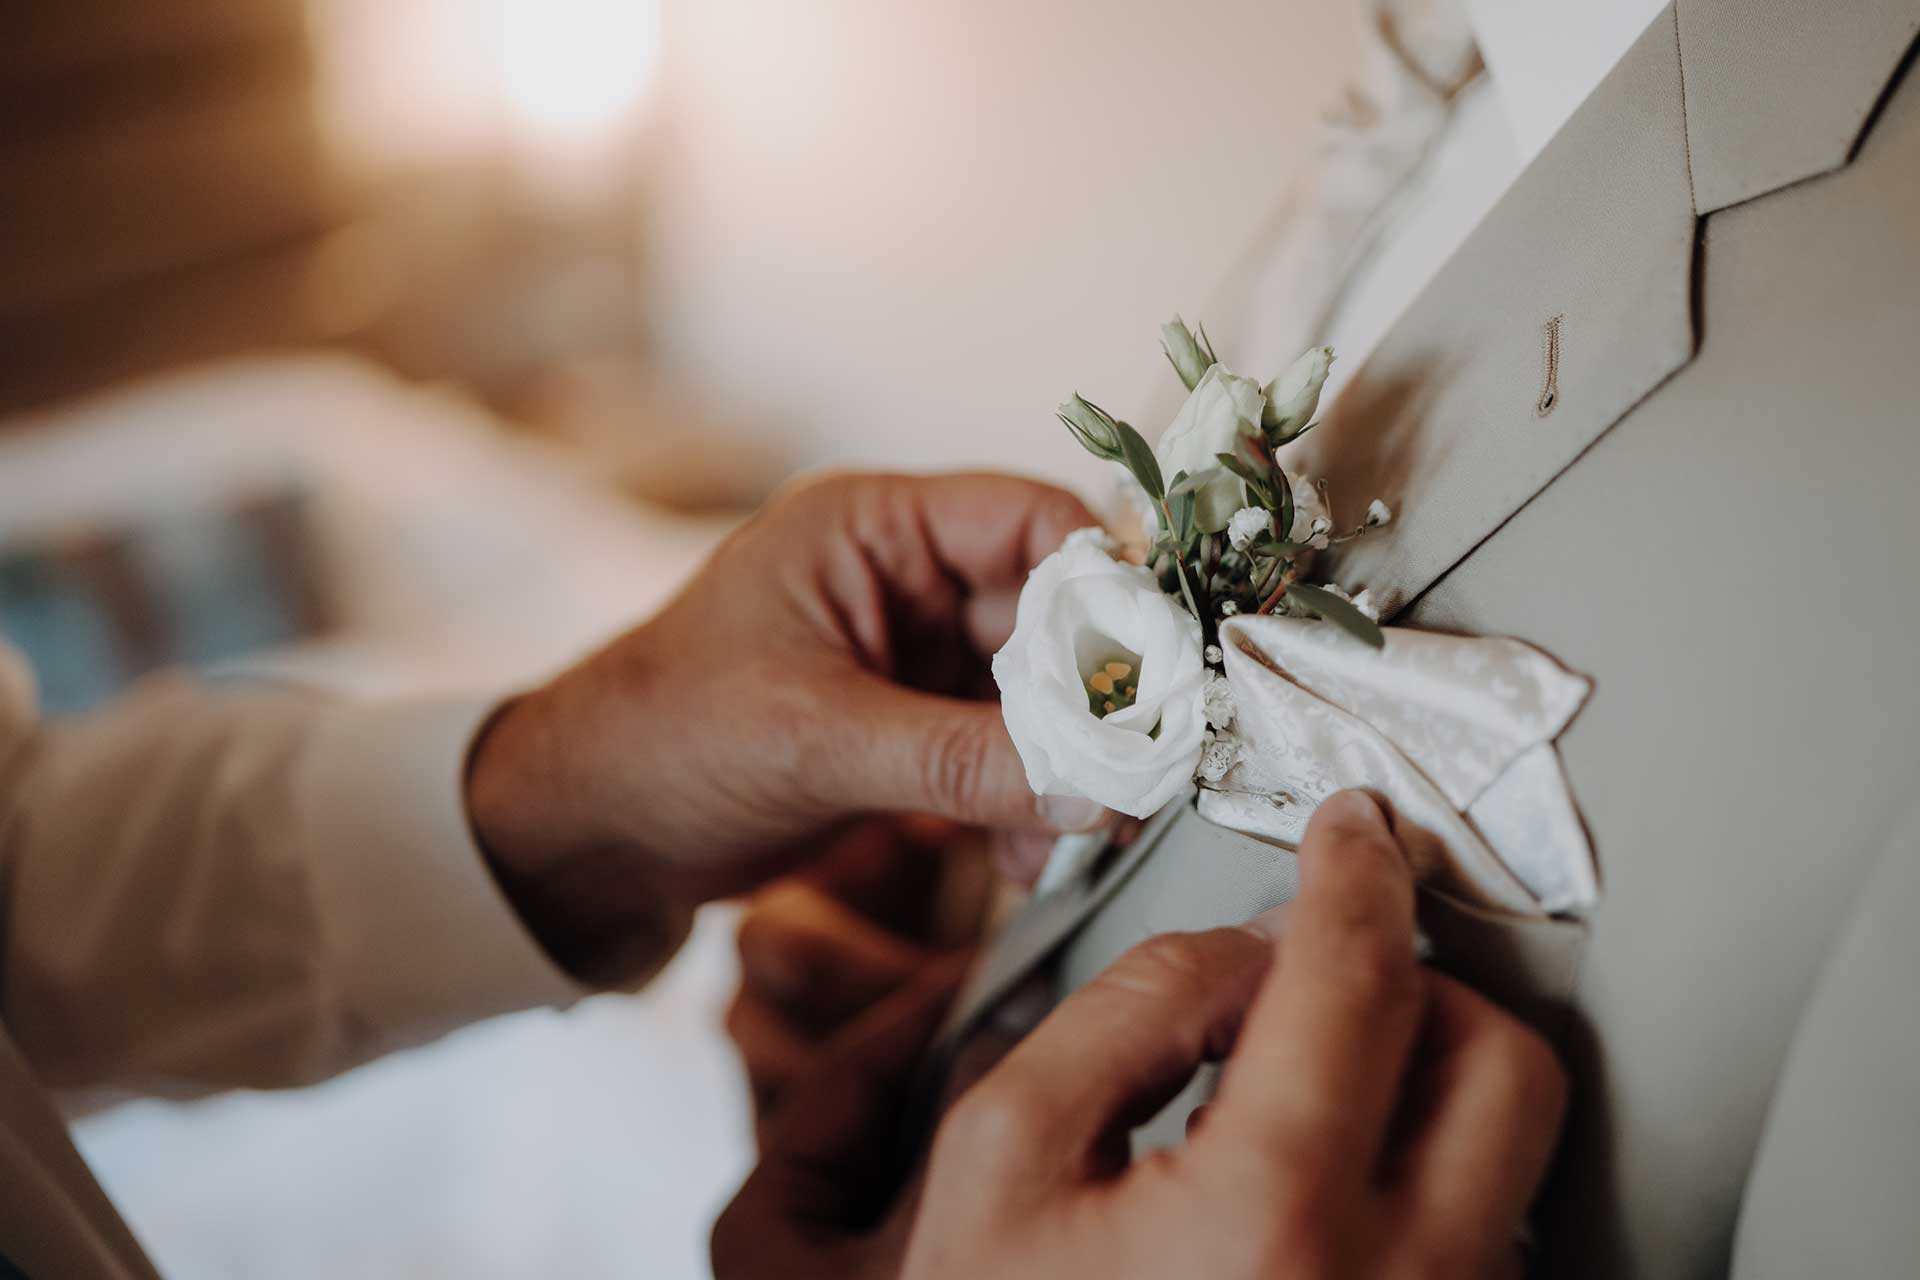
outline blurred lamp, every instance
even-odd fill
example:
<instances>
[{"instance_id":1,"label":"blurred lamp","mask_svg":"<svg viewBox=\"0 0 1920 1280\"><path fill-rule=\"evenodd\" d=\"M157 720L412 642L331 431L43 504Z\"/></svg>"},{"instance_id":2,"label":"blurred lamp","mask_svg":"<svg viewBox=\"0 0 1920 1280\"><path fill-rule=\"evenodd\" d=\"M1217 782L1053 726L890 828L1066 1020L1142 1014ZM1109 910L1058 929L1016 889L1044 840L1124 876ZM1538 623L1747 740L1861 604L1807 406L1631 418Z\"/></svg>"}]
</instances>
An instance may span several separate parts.
<instances>
[{"instance_id":1,"label":"blurred lamp","mask_svg":"<svg viewBox=\"0 0 1920 1280\"><path fill-rule=\"evenodd\" d=\"M661 32L660 0L487 0L492 12L491 33L501 89L508 105L524 124L537 133L574 137L597 134L621 123L643 96L658 60Z\"/></svg>"}]
</instances>

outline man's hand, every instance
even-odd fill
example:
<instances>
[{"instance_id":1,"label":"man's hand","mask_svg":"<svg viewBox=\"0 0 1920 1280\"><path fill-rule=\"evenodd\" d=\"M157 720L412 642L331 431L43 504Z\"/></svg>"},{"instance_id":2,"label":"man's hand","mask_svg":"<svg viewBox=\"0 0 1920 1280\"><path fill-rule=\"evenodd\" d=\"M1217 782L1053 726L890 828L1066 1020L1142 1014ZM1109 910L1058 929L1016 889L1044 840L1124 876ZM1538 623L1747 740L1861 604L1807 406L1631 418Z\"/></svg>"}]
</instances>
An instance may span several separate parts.
<instances>
[{"instance_id":1,"label":"man's hand","mask_svg":"<svg viewBox=\"0 0 1920 1280\"><path fill-rule=\"evenodd\" d=\"M1092 516L1063 490L988 474L923 478L866 476L826 479L787 493L726 542L689 588L660 615L500 713L475 745L467 794L475 831L505 890L554 957L582 976L618 977L626 953L646 954L651 923L714 897L744 890L796 865L822 830L859 813L923 813L1014 831L1088 828L1103 817L1091 804L1037 804L993 700L988 658L1006 640L1026 572Z\"/></svg>"},{"instance_id":2,"label":"man's hand","mask_svg":"<svg viewBox=\"0 0 1920 1280\"><path fill-rule=\"evenodd\" d=\"M1536 1036L1470 990L1415 963L1414 891L1402 852L1374 801L1348 792L1321 806L1301 850L1301 889L1280 945L1240 929L1148 941L1068 1000L954 1108L940 1134L904 1274L917 1280L981 1275L1139 1277L1485 1276L1510 1260L1518 1228L1555 1145L1564 1102L1564 1077L1550 1049ZM1221 1088L1184 1147L1129 1166L1125 1133L1169 1101L1203 1060L1228 1057Z\"/></svg>"},{"instance_id":3,"label":"man's hand","mask_svg":"<svg viewBox=\"0 0 1920 1280\"><path fill-rule=\"evenodd\" d=\"M951 963L976 941L991 901L994 882L981 833L933 819L873 819L853 823L828 838L809 868L764 887L748 900L738 933L740 980L725 1025L739 1052L753 1098L756 1127L763 1134L793 1082L809 1075L848 1025L938 964Z\"/></svg>"},{"instance_id":4,"label":"man's hand","mask_svg":"<svg viewBox=\"0 0 1920 1280\"><path fill-rule=\"evenodd\" d=\"M922 968L915 977L840 1029L793 1088L787 1103L761 1125L761 1163L714 1225L711 1260L716 1280L813 1280L894 1280L914 1222L912 1177L899 1132L918 1066L964 973L956 958Z\"/></svg>"},{"instance_id":5,"label":"man's hand","mask_svg":"<svg viewBox=\"0 0 1920 1280\"><path fill-rule=\"evenodd\" d=\"M833 1200L834 1164L883 1147L886 1089L856 1099L858 1048L796 1091L762 1165L715 1229L716 1272L726 1280L759 1274L901 1274L914 1280L980 1276L1091 1277L1484 1277L1517 1265L1516 1234L1557 1141L1567 1085L1554 1055L1535 1034L1463 986L1415 964L1412 884L1402 851L1374 801L1351 792L1323 804L1300 851L1302 888L1275 943L1275 923L1150 939L1069 998L956 1104L939 1130L924 1185L878 1214L870 1170L858 1202ZM1127 1133L1174 1097L1204 1060L1228 1060L1218 1098L1195 1117L1186 1146L1130 1164ZM920 1026L904 993L901 1035L863 1027L876 1065L903 1059ZM753 1246L756 1237L787 1240L784 1257Z\"/></svg>"}]
</instances>

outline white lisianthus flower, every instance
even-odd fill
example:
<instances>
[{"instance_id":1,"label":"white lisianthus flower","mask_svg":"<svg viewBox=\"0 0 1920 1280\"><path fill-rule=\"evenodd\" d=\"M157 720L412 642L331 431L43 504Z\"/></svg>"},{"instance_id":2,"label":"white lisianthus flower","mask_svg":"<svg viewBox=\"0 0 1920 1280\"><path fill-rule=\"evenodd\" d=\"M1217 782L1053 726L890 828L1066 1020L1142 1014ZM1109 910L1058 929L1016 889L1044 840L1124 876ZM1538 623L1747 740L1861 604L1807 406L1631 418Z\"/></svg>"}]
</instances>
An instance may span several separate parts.
<instances>
[{"instance_id":1,"label":"white lisianthus flower","mask_svg":"<svg viewBox=\"0 0 1920 1280\"><path fill-rule=\"evenodd\" d=\"M1206 737L1197 771L1199 777L1210 783L1219 783L1236 762L1239 752L1238 743L1231 737L1209 733Z\"/></svg>"},{"instance_id":2,"label":"white lisianthus flower","mask_svg":"<svg viewBox=\"0 0 1920 1280\"><path fill-rule=\"evenodd\" d=\"M1389 523L1393 517L1392 509L1381 499L1375 498L1368 507L1365 518L1365 524L1369 527L1382 527Z\"/></svg>"},{"instance_id":3,"label":"white lisianthus flower","mask_svg":"<svg viewBox=\"0 0 1920 1280\"><path fill-rule=\"evenodd\" d=\"M1193 476L1213 470L1215 477L1195 491L1197 526L1210 533L1225 529L1234 513L1244 505L1244 483L1220 466L1218 454L1234 454L1239 436L1258 433L1265 401L1258 382L1236 375L1217 364L1208 369L1162 437L1155 451L1166 484L1171 487L1180 472Z\"/></svg>"},{"instance_id":4,"label":"white lisianthus flower","mask_svg":"<svg viewBox=\"0 0 1920 1280\"><path fill-rule=\"evenodd\" d=\"M1296 474L1290 478L1294 508L1293 517L1286 541L1318 549L1325 549L1330 543L1331 522L1318 489L1309 478L1301 474Z\"/></svg>"},{"instance_id":5,"label":"white lisianthus flower","mask_svg":"<svg viewBox=\"0 0 1920 1280\"><path fill-rule=\"evenodd\" d=\"M1078 532L1032 571L1020 595L1013 634L992 661L1005 721L1035 793L1080 796L1135 817L1148 817L1172 799L1192 780L1206 734L1202 627L1179 603L1163 593L1150 570L1111 559L1099 530Z\"/></svg>"},{"instance_id":6,"label":"white lisianthus flower","mask_svg":"<svg viewBox=\"0 0 1920 1280\"><path fill-rule=\"evenodd\" d=\"M1234 513L1227 526L1229 542L1234 550L1245 551L1260 534L1272 530L1272 515L1263 508L1248 506Z\"/></svg>"},{"instance_id":7,"label":"white lisianthus flower","mask_svg":"<svg viewBox=\"0 0 1920 1280\"><path fill-rule=\"evenodd\" d=\"M1225 730L1230 726L1235 714L1235 702L1230 682L1225 677L1216 675L1208 678L1203 690L1203 704L1205 719L1214 729Z\"/></svg>"}]
</instances>

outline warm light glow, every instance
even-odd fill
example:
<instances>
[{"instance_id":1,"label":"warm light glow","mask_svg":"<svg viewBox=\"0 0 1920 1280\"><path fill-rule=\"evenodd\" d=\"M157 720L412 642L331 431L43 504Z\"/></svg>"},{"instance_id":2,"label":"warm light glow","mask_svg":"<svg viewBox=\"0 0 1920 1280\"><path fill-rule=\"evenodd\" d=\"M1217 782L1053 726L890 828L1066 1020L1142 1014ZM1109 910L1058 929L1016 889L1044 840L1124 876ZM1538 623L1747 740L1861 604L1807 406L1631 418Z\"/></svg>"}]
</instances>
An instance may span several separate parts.
<instances>
[{"instance_id":1,"label":"warm light glow","mask_svg":"<svg viewBox=\"0 0 1920 1280\"><path fill-rule=\"evenodd\" d=\"M559 133L588 133L619 120L638 102L647 87L658 57L660 42L660 0L488 0L494 14L495 53L501 85L509 105L533 128Z\"/></svg>"}]
</instances>

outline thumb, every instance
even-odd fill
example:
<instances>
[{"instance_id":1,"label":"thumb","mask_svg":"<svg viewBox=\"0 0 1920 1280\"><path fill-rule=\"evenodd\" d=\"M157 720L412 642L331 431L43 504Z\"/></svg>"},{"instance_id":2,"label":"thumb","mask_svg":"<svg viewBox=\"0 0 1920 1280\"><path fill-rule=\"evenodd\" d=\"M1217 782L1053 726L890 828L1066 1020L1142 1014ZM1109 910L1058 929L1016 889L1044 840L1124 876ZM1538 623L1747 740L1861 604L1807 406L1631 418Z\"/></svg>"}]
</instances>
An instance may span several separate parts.
<instances>
[{"instance_id":1,"label":"thumb","mask_svg":"<svg viewBox=\"0 0 1920 1280\"><path fill-rule=\"evenodd\" d=\"M1007 830L1085 831L1103 824L1108 814L1097 802L1074 797L1036 796L1027 782L1025 771L996 702L966 701L910 690L878 678L863 677L849 710L861 736L857 763L846 781L853 794L846 797L852 807L882 811L929 813L967 824Z\"/></svg>"},{"instance_id":2,"label":"thumb","mask_svg":"<svg viewBox=\"0 0 1920 1280\"><path fill-rule=\"evenodd\" d=\"M1202 1062L1225 1057L1273 961L1272 942L1245 929L1222 928L1205 932L1157 934L1132 948L1089 983L1067 997L975 1087L971 1105L1003 1120L1015 1131L1046 1138L1012 1150L1004 1143L978 1158L997 1165L985 1172L1013 1188L1060 1181L1064 1171L1124 1165L1124 1132L1156 1114L1190 1079ZM949 1117L966 1143L965 1097Z\"/></svg>"}]
</instances>

